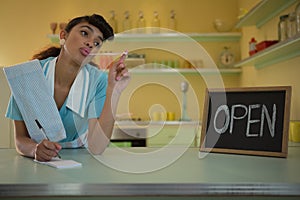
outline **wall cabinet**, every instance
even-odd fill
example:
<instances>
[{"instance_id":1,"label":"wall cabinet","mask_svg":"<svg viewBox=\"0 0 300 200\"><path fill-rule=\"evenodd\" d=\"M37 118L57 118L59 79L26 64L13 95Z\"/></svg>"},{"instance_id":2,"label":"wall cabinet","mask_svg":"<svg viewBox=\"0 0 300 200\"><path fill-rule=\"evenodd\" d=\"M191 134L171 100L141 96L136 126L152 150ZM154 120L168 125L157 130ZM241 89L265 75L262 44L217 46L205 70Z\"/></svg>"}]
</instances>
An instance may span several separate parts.
<instances>
[{"instance_id":1,"label":"wall cabinet","mask_svg":"<svg viewBox=\"0 0 300 200\"><path fill-rule=\"evenodd\" d=\"M200 130L198 122L174 122L172 123L164 123L166 124L160 123L154 124L148 127L147 146L152 147L176 146L187 147L198 147L200 142L199 131Z\"/></svg>"},{"instance_id":2,"label":"wall cabinet","mask_svg":"<svg viewBox=\"0 0 300 200\"><path fill-rule=\"evenodd\" d=\"M144 144L142 140L145 139L147 147L164 147L168 146L175 147L199 147L200 141L200 123L197 121L133 121L116 121L114 131L111 139L112 143L111 147L115 146L124 147L143 146ZM142 141L141 145L137 144L138 140Z\"/></svg>"}]
</instances>

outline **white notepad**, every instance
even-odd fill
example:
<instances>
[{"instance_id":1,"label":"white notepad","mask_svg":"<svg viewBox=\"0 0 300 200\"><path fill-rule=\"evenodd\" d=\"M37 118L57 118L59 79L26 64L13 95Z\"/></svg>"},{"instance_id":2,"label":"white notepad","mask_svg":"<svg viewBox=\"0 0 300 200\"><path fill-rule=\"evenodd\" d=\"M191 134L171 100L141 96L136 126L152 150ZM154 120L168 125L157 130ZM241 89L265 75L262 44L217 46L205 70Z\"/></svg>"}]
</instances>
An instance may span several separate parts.
<instances>
[{"instance_id":1,"label":"white notepad","mask_svg":"<svg viewBox=\"0 0 300 200\"><path fill-rule=\"evenodd\" d=\"M77 167L81 167L82 165L82 164L76 161L72 160L65 160L61 159L54 157L56 158L52 158L51 161L43 162L35 160L34 161L38 163L50 166L55 168L62 169L72 168Z\"/></svg>"}]
</instances>

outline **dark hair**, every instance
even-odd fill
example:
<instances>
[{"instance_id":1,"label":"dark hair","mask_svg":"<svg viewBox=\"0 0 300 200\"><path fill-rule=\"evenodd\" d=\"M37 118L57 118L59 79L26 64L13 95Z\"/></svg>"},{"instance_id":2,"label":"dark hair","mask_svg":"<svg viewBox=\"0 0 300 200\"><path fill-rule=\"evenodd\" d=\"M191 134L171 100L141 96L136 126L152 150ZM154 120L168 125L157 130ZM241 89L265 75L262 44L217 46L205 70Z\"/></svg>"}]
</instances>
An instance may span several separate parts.
<instances>
[{"instance_id":1,"label":"dark hair","mask_svg":"<svg viewBox=\"0 0 300 200\"><path fill-rule=\"evenodd\" d=\"M103 34L104 40L110 39L114 39L113 38L114 35L112 27L110 26L102 16L95 14L94 14L90 16L84 16L78 17L73 19L66 25L65 30L69 33L73 27L82 22L87 22L92 25L98 28Z\"/></svg>"},{"instance_id":2,"label":"dark hair","mask_svg":"<svg viewBox=\"0 0 300 200\"><path fill-rule=\"evenodd\" d=\"M107 40L112 40L114 37L114 33L112 28L103 17L97 14L95 14L88 16L89 15L77 17L73 19L66 25L65 30L65 31L69 33L72 29L73 27L82 22L86 22L98 28L103 34L104 41ZM52 46L34 55L33 55L32 59L38 59L40 60L45 59L49 57L55 57L59 55L60 51L61 48Z\"/></svg>"}]
</instances>

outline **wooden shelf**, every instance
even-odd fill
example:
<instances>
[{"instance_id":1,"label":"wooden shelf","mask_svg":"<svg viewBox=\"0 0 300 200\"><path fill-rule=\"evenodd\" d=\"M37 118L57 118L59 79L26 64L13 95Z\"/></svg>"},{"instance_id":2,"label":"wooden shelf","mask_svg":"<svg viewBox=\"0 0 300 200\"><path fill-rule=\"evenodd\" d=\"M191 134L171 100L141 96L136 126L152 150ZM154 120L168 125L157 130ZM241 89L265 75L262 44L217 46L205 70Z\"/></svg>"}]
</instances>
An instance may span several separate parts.
<instances>
[{"instance_id":1,"label":"wooden shelf","mask_svg":"<svg viewBox=\"0 0 300 200\"><path fill-rule=\"evenodd\" d=\"M187 42L191 41L206 42L215 42L228 41L237 42L239 41L241 37L241 33L239 32L229 32L227 33L185 33L187 34L181 33L160 33L156 34L146 33L145 34L141 33L142 34L134 33L122 33L116 34L114 39L113 42ZM59 43L59 36L50 34L46 37L50 38L50 39L52 43Z\"/></svg>"},{"instance_id":2,"label":"wooden shelf","mask_svg":"<svg viewBox=\"0 0 300 200\"><path fill-rule=\"evenodd\" d=\"M169 33L147 34L116 34L114 41L119 42L171 42L169 41L174 42L174 41L179 42L195 41L202 42L209 42L230 41L239 41L241 37L241 33L239 32L231 32L229 33L185 33L187 34L181 33Z\"/></svg>"},{"instance_id":3,"label":"wooden shelf","mask_svg":"<svg viewBox=\"0 0 300 200\"><path fill-rule=\"evenodd\" d=\"M235 28L240 28L244 26L247 26L256 25L258 29L271 19L273 18L281 12L299 0L263 0L259 3L252 9L236 24Z\"/></svg>"},{"instance_id":4,"label":"wooden shelf","mask_svg":"<svg viewBox=\"0 0 300 200\"><path fill-rule=\"evenodd\" d=\"M224 74L232 75L235 74L239 74L241 73L241 69L237 68L227 68L222 69L210 68L204 68L186 69L178 69L168 68L150 69L138 69L134 68L136 69L129 69L130 73L137 74L173 74L177 73L186 74L193 74L197 75L198 74L202 75L219 74L217 73Z\"/></svg>"},{"instance_id":5,"label":"wooden shelf","mask_svg":"<svg viewBox=\"0 0 300 200\"><path fill-rule=\"evenodd\" d=\"M300 56L300 34L296 35L296 36L285 41L280 42L265 49L241 61L235 64L234 66L237 67L253 65L257 68L261 68L274 64L281 62L285 60L291 59L297 56Z\"/></svg>"}]
</instances>

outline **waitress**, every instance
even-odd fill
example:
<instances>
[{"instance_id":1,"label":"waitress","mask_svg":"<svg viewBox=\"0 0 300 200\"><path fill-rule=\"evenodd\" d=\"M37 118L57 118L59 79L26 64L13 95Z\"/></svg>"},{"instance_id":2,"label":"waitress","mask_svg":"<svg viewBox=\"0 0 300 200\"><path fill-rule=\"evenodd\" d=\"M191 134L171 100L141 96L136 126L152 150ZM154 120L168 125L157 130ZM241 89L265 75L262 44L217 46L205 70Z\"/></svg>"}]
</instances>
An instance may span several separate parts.
<instances>
[{"instance_id":1,"label":"waitress","mask_svg":"<svg viewBox=\"0 0 300 200\"><path fill-rule=\"evenodd\" d=\"M51 47L33 56L33 59L38 59L43 69L47 83L52 90L53 96L66 132L66 138L58 142L53 142L45 139L38 143L31 137L13 96L10 99L6 115L10 119L14 120L15 144L17 151L22 155L33 158L39 161L48 161L55 157L62 148L75 148L86 146L91 153L96 154L101 154L107 146L110 140L115 120L115 115L118 102L121 94L128 84L130 77L127 69L124 64L125 56L121 56L119 60L111 64L108 74L104 73L93 65L89 64L92 58L91 53L98 51L105 40L113 38L114 34L111 27L101 15L94 14L90 16L83 16L72 19L60 33L60 40L61 48Z\"/></svg>"}]
</instances>

